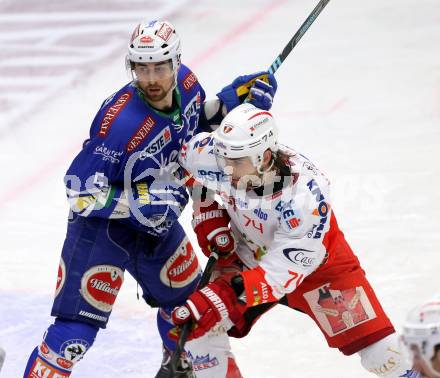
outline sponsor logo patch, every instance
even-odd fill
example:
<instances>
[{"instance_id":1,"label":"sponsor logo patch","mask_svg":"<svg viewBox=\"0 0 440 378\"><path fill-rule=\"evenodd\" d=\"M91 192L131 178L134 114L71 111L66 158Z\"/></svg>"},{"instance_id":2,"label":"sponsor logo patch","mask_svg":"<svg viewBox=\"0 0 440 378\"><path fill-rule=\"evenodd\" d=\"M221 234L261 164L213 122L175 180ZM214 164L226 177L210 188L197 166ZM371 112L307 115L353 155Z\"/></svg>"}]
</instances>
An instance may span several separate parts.
<instances>
[{"instance_id":1,"label":"sponsor logo patch","mask_svg":"<svg viewBox=\"0 0 440 378\"><path fill-rule=\"evenodd\" d=\"M301 220L298 215L298 210L293 211L293 206L292 201L287 202L283 201L280 201L276 206L275 210L277 210L281 215L284 221L282 224L287 231L292 230L296 228L301 224Z\"/></svg>"},{"instance_id":2,"label":"sponsor logo patch","mask_svg":"<svg viewBox=\"0 0 440 378\"><path fill-rule=\"evenodd\" d=\"M225 125L223 128L223 132L226 134L227 134L232 131L233 127L229 125Z\"/></svg>"},{"instance_id":3,"label":"sponsor logo patch","mask_svg":"<svg viewBox=\"0 0 440 378\"><path fill-rule=\"evenodd\" d=\"M252 289L253 297L253 301L252 306L255 306L260 304L267 303L271 297L268 285L264 282L260 282L260 287L256 286L253 286Z\"/></svg>"},{"instance_id":4,"label":"sponsor logo patch","mask_svg":"<svg viewBox=\"0 0 440 378\"><path fill-rule=\"evenodd\" d=\"M323 231L328 219L328 215L330 207L325 200L325 198L316 182L312 178L307 184L308 187L312 194L315 195L315 198L318 203L318 207L313 211L313 215L320 217L320 221L315 230L315 234L314 234L313 238L318 239L322 236L322 231Z\"/></svg>"},{"instance_id":5,"label":"sponsor logo patch","mask_svg":"<svg viewBox=\"0 0 440 378\"><path fill-rule=\"evenodd\" d=\"M65 264L63 259L61 257L58 269L57 280L56 286L55 297L57 297L62 288L63 288L65 280L66 272Z\"/></svg>"},{"instance_id":6,"label":"sponsor logo patch","mask_svg":"<svg viewBox=\"0 0 440 378\"><path fill-rule=\"evenodd\" d=\"M101 122L100 129L98 133L99 136L103 137L107 136L111 126L117 116L127 104L130 99L132 95L129 93L123 93L115 102L106 112Z\"/></svg>"},{"instance_id":7,"label":"sponsor logo patch","mask_svg":"<svg viewBox=\"0 0 440 378\"><path fill-rule=\"evenodd\" d=\"M140 42L143 43L149 44L155 41L154 40L151 36L144 36L140 38Z\"/></svg>"},{"instance_id":8,"label":"sponsor logo patch","mask_svg":"<svg viewBox=\"0 0 440 378\"><path fill-rule=\"evenodd\" d=\"M171 133L170 128L171 127L167 126L154 138L142 152L140 156L140 160L144 160L149 156L153 155L163 150L163 148L171 142Z\"/></svg>"},{"instance_id":9,"label":"sponsor logo patch","mask_svg":"<svg viewBox=\"0 0 440 378\"><path fill-rule=\"evenodd\" d=\"M70 376L70 372L60 370L48 364L43 360L38 356L35 361L30 370L29 378L62 378Z\"/></svg>"},{"instance_id":10,"label":"sponsor logo patch","mask_svg":"<svg viewBox=\"0 0 440 378\"><path fill-rule=\"evenodd\" d=\"M228 181L228 176L226 176L223 172L219 171L214 171L210 170L198 169L197 174L197 176L201 178L202 182L205 180L212 181Z\"/></svg>"},{"instance_id":11,"label":"sponsor logo patch","mask_svg":"<svg viewBox=\"0 0 440 378\"><path fill-rule=\"evenodd\" d=\"M93 267L84 273L81 282L81 294L88 303L97 309L104 312L110 312L115 301L118 293L123 282L123 271L117 267L109 265L99 265Z\"/></svg>"},{"instance_id":12,"label":"sponsor logo patch","mask_svg":"<svg viewBox=\"0 0 440 378\"><path fill-rule=\"evenodd\" d=\"M316 259L313 257L307 256L307 253L313 253L314 256L314 251L298 248L288 248L283 250L283 253L287 259L288 259L295 264L303 266L305 268L313 266Z\"/></svg>"},{"instance_id":13,"label":"sponsor logo patch","mask_svg":"<svg viewBox=\"0 0 440 378\"><path fill-rule=\"evenodd\" d=\"M215 240L216 244L222 247L223 247L227 246L230 242L230 238L226 235L222 234L224 235L219 235L215 237Z\"/></svg>"},{"instance_id":14,"label":"sponsor logo patch","mask_svg":"<svg viewBox=\"0 0 440 378\"><path fill-rule=\"evenodd\" d=\"M65 369L71 369L73 365L73 362L60 357L56 359L56 361L59 366Z\"/></svg>"},{"instance_id":15,"label":"sponsor logo patch","mask_svg":"<svg viewBox=\"0 0 440 378\"><path fill-rule=\"evenodd\" d=\"M268 218L268 214L264 212L261 208L256 208L255 210L254 208L254 213L259 219L263 220L267 220Z\"/></svg>"},{"instance_id":16,"label":"sponsor logo patch","mask_svg":"<svg viewBox=\"0 0 440 378\"><path fill-rule=\"evenodd\" d=\"M335 289L331 289L329 283L304 294L303 295L320 325L327 335L331 337L346 331L359 325L376 318L376 314L362 286L341 290Z\"/></svg>"},{"instance_id":17,"label":"sponsor logo patch","mask_svg":"<svg viewBox=\"0 0 440 378\"><path fill-rule=\"evenodd\" d=\"M82 359L84 355L88 349L90 345L86 340L80 339L70 339L62 344L60 348L60 355L64 357L68 361L75 363Z\"/></svg>"},{"instance_id":18,"label":"sponsor logo patch","mask_svg":"<svg viewBox=\"0 0 440 378\"><path fill-rule=\"evenodd\" d=\"M43 342L40 346L40 352L44 355L49 355L50 351L50 349L49 348L45 342Z\"/></svg>"},{"instance_id":19,"label":"sponsor logo patch","mask_svg":"<svg viewBox=\"0 0 440 378\"><path fill-rule=\"evenodd\" d=\"M170 25L164 22L161 26L156 35L163 39L164 41L168 41L173 31L173 30Z\"/></svg>"},{"instance_id":20,"label":"sponsor logo patch","mask_svg":"<svg viewBox=\"0 0 440 378\"><path fill-rule=\"evenodd\" d=\"M193 357L189 352L188 354L189 356L192 361L194 371L199 371L215 367L215 366L219 365L218 359L215 356L211 358L209 354L200 356L196 355L196 357Z\"/></svg>"},{"instance_id":21,"label":"sponsor logo patch","mask_svg":"<svg viewBox=\"0 0 440 378\"><path fill-rule=\"evenodd\" d=\"M182 83L185 90L188 91L199 81L193 72L189 72L184 78Z\"/></svg>"},{"instance_id":22,"label":"sponsor logo patch","mask_svg":"<svg viewBox=\"0 0 440 378\"><path fill-rule=\"evenodd\" d=\"M123 151L117 151L110 149L104 145L104 143L103 142L100 146L96 146L94 152L93 150L93 155L98 155L102 156L102 160L105 161L109 161L113 164L116 164L120 162L120 158L123 154Z\"/></svg>"},{"instance_id":23,"label":"sponsor logo patch","mask_svg":"<svg viewBox=\"0 0 440 378\"><path fill-rule=\"evenodd\" d=\"M103 322L106 322L108 318L106 317L95 314L85 311L81 310L79 313L79 315L83 316L96 320Z\"/></svg>"},{"instance_id":24,"label":"sponsor logo patch","mask_svg":"<svg viewBox=\"0 0 440 378\"><path fill-rule=\"evenodd\" d=\"M165 263L160 272L160 278L163 283L169 287L178 288L184 287L193 281L197 277L200 270L198 260L191 244L187 238L185 237L175 252Z\"/></svg>"},{"instance_id":25,"label":"sponsor logo patch","mask_svg":"<svg viewBox=\"0 0 440 378\"><path fill-rule=\"evenodd\" d=\"M196 141L193 146L193 150L196 150L197 148L197 152L200 154L206 146L208 146L212 147L214 143L214 140L210 136L205 138L200 141Z\"/></svg>"},{"instance_id":26,"label":"sponsor logo patch","mask_svg":"<svg viewBox=\"0 0 440 378\"><path fill-rule=\"evenodd\" d=\"M131 138L126 147L127 151L131 152L141 144L150 133L156 123L153 118L149 115L142 123L141 125L136 132Z\"/></svg>"}]
</instances>

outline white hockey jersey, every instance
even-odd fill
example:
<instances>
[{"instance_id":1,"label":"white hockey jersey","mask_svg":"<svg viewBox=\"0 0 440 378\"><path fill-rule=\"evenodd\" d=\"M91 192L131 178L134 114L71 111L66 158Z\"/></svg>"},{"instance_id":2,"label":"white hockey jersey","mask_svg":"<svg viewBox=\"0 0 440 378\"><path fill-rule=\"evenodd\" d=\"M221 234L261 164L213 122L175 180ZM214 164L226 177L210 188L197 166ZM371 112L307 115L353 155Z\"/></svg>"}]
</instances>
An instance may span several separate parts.
<instances>
[{"instance_id":1,"label":"white hockey jersey","mask_svg":"<svg viewBox=\"0 0 440 378\"><path fill-rule=\"evenodd\" d=\"M291 176L286 176L278 192L259 195L254 191L237 190L231 186L228 177L218 168L213 149L213 141L209 133L199 133L182 150L180 163L192 176L197 182L214 191L221 197L231 219L231 227L238 240L237 253L240 258L249 269L257 270L264 279L263 285L269 285L272 293L268 294L266 289L259 288L261 298L251 305L263 303L278 299L295 290L303 280L325 262L327 256L326 235L330 228L331 207L329 201L329 181L309 160L300 154L284 146L279 147L290 154Z\"/></svg>"}]
</instances>

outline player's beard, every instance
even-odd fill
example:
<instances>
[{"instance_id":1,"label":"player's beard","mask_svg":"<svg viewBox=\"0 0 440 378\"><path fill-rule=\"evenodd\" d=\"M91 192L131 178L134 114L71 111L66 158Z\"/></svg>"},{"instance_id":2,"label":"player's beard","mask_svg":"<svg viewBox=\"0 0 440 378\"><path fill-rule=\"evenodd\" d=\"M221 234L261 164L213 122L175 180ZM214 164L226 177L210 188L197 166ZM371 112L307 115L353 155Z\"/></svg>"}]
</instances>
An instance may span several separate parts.
<instances>
[{"instance_id":1,"label":"player's beard","mask_svg":"<svg viewBox=\"0 0 440 378\"><path fill-rule=\"evenodd\" d=\"M158 84L145 85L143 88L144 93L147 100L153 102L158 102L163 100L173 88L174 86L174 80L171 80L169 84L165 84L165 86Z\"/></svg>"}]
</instances>

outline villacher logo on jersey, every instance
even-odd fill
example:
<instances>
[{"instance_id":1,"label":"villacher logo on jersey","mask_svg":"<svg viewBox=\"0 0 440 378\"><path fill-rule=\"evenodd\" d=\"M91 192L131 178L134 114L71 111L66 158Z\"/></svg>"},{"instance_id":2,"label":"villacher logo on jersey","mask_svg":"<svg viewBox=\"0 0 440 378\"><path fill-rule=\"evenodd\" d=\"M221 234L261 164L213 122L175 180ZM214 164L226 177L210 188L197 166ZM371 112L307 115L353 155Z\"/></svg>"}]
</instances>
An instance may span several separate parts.
<instances>
[{"instance_id":1,"label":"villacher logo on jersey","mask_svg":"<svg viewBox=\"0 0 440 378\"><path fill-rule=\"evenodd\" d=\"M175 252L166 262L160 272L160 278L163 283L169 287L180 288L185 286L194 280L195 280L200 270L199 264L195 253L190 242L187 238L184 238L178 249Z\"/></svg>"},{"instance_id":2,"label":"villacher logo on jersey","mask_svg":"<svg viewBox=\"0 0 440 378\"><path fill-rule=\"evenodd\" d=\"M116 297L123 282L123 271L118 267L107 265L100 265L90 268L83 276L81 282L81 294L86 301L95 308L104 312L110 312L115 301Z\"/></svg>"}]
</instances>

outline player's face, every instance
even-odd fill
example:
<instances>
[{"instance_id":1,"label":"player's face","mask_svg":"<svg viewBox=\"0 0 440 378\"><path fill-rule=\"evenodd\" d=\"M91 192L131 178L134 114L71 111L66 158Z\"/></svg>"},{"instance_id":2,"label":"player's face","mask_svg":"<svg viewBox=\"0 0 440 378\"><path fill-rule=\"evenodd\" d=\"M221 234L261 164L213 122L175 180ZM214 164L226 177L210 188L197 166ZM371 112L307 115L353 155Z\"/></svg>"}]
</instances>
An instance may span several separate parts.
<instances>
[{"instance_id":1,"label":"player's face","mask_svg":"<svg viewBox=\"0 0 440 378\"><path fill-rule=\"evenodd\" d=\"M150 63L135 63L134 72L138 83L140 87L145 93L147 100L153 104L164 100L167 96L171 96L171 90L174 85L174 74L171 61L164 61L166 62Z\"/></svg>"},{"instance_id":2,"label":"player's face","mask_svg":"<svg viewBox=\"0 0 440 378\"><path fill-rule=\"evenodd\" d=\"M230 178L232 186L236 188L243 189L249 189L254 186L258 186L257 181L261 181L257 170L249 157L235 158L236 159L221 157L217 157L217 161L219 166Z\"/></svg>"},{"instance_id":3,"label":"player's face","mask_svg":"<svg viewBox=\"0 0 440 378\"><path fill-rule=\"evenodd\" d=\"M413 367L416 371L420 372L423 378L435 378L440 377L440 348L436 353L431 361L431 368L428 366L427 362L423 358L417 345L411 345L410 350L412 354L413 360ZM432 369L435 371L436 375L432 375Z\"/></svg>"}]
</instances>

